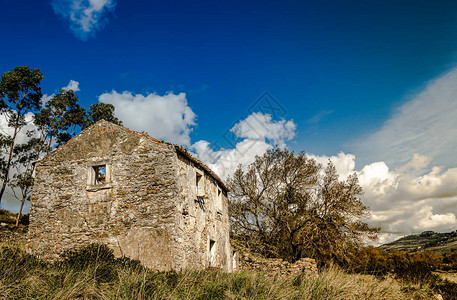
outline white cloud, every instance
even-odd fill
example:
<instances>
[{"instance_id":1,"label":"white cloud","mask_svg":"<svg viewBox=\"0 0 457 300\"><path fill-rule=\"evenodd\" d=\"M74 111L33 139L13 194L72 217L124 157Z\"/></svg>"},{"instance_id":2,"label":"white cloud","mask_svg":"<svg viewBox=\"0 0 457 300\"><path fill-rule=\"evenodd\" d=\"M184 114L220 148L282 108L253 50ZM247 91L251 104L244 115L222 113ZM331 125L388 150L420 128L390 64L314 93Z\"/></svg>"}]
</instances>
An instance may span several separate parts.
<instances>
[{"instance_id":1,"label":"white cloud","mask_svg":"<svg viewBox=\"0 0 457 300\"><path fill-rule=\"evenodd\" d=\"M295 135L296 125L292 120L287 121L285 120L276 121L272 120L272 116L268 114L259 113L253 113L243 120L237 123L230 131L234 133L239 138L251 140L257 140L262 141L266 139L271 141L272 144L284 147L285 145L284 141L292 139Z\"/></svg>"},{"instance_id":2,"label":"white cloud","mask_svg":"<svg viewBox=\"0 0 457 300\"><path fill-rule=\"evenodd\" d=\"M416 152L431 158L433 165L443 165L447 167L456 166L455 153L457 146L457 100L457 67L442 76L428 83L422 92L412 97L410 101L401 106L393 117L385 123L381 129L354 145L354 151L358 158L359 163L365 164L380 160L385 161L390 167L398 167L405 164Z\"/></svg>"},{"instance_id":3,"label":"white cloud","mask_svg":"<svg viewBox=\"0 0 457 300\"><path fill-rule=\"evenodd\" d=\"M244 139L237 143L235 148L229 149L221 149L217 151L213 151L209 146L211 145L206 141L199 141L193 145L193 149L197 154L197 156L211 168L217 175L223 179L227 179L227 176L232 175L240 164L246 166L253 162L256 156L263 155L268 150L273 148L273 145L263 140L256 140Z\"/></svg>"},{"instance_id":4,"label":"white cloud","mask_svg":"<svg viewBox=\"0 0 457 300\"><path fill-rule=\"evenodd\" d=\"M415 175L415 170L408 167L402 167L391 171L384 162L377 162L366 166L358 173L360 181L365 193L362 197L364 203L371 207L373 217L370 223L375 226L380 226L383 232L398 235L398 236L421 232L426 230L443 231L452 231L456 229L457 225L456 215L457 211L457 168L451 168L445 171L438 167L433 167L425 174L421 176ZM414 165L417 155L404 166Z\"/></svg>"},{"instance_id":5,"label":"white cloud","mask_svg":"<svg viewBox=\"0 0 457 300\"><path fill-rule=\"evenodd\" d=\"M215 151L212 149L210 143L206 141L199 141L193 144L192 146L198 157L204 162L217 174L224 179L229 175L233 174L239 164L246 166L254 161L255 156L263 155L267 150L271 149L276 145L281 147L285 147L285 141L292 139L295 135L296 125L292 120L287 121L283 119L278 121L273 120L271 114L253 113L245 119L241 120L233 126L230 130L236 137L236 143L232 149L222 149Z\"/></svg>"},{"instance_id":6,"label":"white cloud","mask_svg":"<svg viewBox=\"0 0 457 300\"><path fill-rule=\"evenodd\" d=\"M75 92L80 91L79 86L79 82L78 82L74 80L70 80L69 84L65 87L61 88L64 90L73 90Z\"/></svg>"},{"instance_id":7,"label":"white cloud","mask_svg":"<svg viewBox=\"0 0 457 300\"><path fill-rule=\"evenodd\" d=\"M115 0L53 0L52 5L54 12L70 22L70 27L76 36L82 40L85 40L89 37L94 35L96 31L102 29L107 22L106 13L113 10L116 5Z\"/></svg>"},{"instance_id":8,"label":"white cloud","mask_svg":"<svg viewBox=\"0 0 457 300\"><path fill-rule=\"evenodd\" d=\"M382 227L384 240L427 230L442 231L457 230L457 165L455 157L457 146L457 89L457 67L436 79L429 82L420 93L412 96L409 101L402 105L392 117L380 129L354 145L357 161L364 167L358 173L361 185L364 189L363 201L371 207L373 217L370 224Z\"/></svg>"},{"instance_id":9,"label":"white cloud","mask_svg":"<svg viewBox=\"0 0 457 300\"><path fill-rule=\"evenodd\" d=\"M146 95L136 94L126 91L119 93L112 91L113 92L101 94L98 101L112 104L116 107L115 114L123 122L125 126L140 131L145 131L152 136L159 139L163 139L169 142L186 146L190 146L190 139L189 135L195 123L196 116L192 110L188 105L185 93L175 94L171 93L161 96L155 93Z\"/></svg>"},{"instance_id":10,"label":"white cloud","mask_svg":"<svg viewBox=\"0 0 457 300\"><path fill-rule=\"evenodd\" d=\"M307 156L314 159L325 167L330 160L332 162L341 178L341 179L345 179L350 175L354 173L355 163L355 156L351 154L345 154L344 152L340 152L337 156L320 156L309 154Z\"/></svg>"},{"instance_id":11,"label":"white cloud","mask_svg":"<svg viewBox=\"0 0 457 300\"><path fill-rule=\"evenodd\" d=\"M66 90L72 90L75 92L80 91L79 86L79 82L78 82L74 80L70 80L67 86L61 88L61 89ZM42 95L41 100L42 105L44 105L55 96L55 93L51 94L52 95L44 94Z\"/></svg>"},{"instance_id":12,"label":"white cloud","mask_svg":"<svg viewBox=\"0 0 457 300\"><path fill-rule=\"evenodd\" d=\"M47 95L49 94L43 94L41 98L41 103L42 105L46 105L47 102L52 99L55 95L56 94Z\"/></svg>"},{"instance_id":13,"label":"white cloud","mask_svg":"<svg viewBox=\"0 0 457 300\"><path fill-rule=\"evenodd\" d=\"M429 230L440 232L454 231L457 227L457 168L450 168L446 170L441 167L429 167L430 157L413 153L411 160L399 168L391 170L384 161L374 162L365 166L359 171L355 171L355 155L340 153L336 156L324 156L308 155L324 165L331 159L342 179L355 172L363 189L364 193L361 197L364 204L370 206L372 218L368 221L371 226L381 227L381 233L376 244L386 243L407 235ZM417 170L426 170L425 174L417 176Z\"/></svg>"}]
</instances>

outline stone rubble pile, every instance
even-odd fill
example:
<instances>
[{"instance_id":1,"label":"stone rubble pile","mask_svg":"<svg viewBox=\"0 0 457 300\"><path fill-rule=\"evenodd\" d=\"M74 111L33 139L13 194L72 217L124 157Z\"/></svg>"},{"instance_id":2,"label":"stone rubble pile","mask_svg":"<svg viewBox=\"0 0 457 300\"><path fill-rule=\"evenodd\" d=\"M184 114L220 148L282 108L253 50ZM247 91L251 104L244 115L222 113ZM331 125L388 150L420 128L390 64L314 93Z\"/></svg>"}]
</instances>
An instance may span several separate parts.
<instances>
[{"instance_id":1,"label":"stone rubble pile","mask_svg":"<svg viewBox=\"0 0 457 300\"><path fill-rule=\"evenodd\" d=\"M245 270L251 270L267 272L275 273L279 273L281 275L291 275L303 272L314 273L318 273L317 264L315 259L307 258L303 258L299 260L294 263L290 263L281 259L265 258L257 257L253 255L248 253L244 253L240 262L240 269Z\"/></svg>"}]
</instances>

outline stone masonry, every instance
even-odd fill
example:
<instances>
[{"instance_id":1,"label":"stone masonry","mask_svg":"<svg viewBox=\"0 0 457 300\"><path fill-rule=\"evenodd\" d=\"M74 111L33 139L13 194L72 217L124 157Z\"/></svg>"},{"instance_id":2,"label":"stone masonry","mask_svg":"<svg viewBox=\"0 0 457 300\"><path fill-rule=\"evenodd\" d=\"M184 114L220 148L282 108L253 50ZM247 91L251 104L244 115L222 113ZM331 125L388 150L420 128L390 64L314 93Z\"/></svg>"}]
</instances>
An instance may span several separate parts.
<instances>
[{"instance_id":1,"label":"stone masonry","mask_svg":"<svg viewBox=\"0 0 457 300\"><path fill-rule=\"evenodd\" d=\"M116 256L124 256L140 260L144 266L159 271L190 269L219 268L227 272L232 272L235 266L229 236L227 189L223 182L207 167L179 146L168 144L148 136L105 121L100 121L81 133L66 144L37 162L35 184L32 199L28 240L28 250L46 259L55 259L66 249L72 249L91 243L103 243L113 249Z\"/></svg>"}]
</instances>

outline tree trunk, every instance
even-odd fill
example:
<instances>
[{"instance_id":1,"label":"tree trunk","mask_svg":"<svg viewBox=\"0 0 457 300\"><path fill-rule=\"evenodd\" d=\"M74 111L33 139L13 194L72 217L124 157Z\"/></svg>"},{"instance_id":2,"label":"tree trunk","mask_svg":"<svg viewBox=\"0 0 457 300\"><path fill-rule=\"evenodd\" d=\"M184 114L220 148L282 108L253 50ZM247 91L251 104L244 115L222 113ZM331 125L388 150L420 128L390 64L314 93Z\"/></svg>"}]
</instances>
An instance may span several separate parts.
<instances>
[{"instance_id":1,"label":"tree trunk","mask_svg":"<svg viewBox=\"0 0 457 300\"><path fill-rule=\"evenodd\" d=\"M21 215L23 207L26 197L24 196L22 199L20 209L17 216L15 227L18 227L19 222Z\"/></svg>"},{"instance_id":2,"label":"tree trunk","mask_svg":"<svg viewBox=\"0 0 457 300\"><path fill-rule=\"evenodd\" d=\"M9 179L9 171L11 164L12 157L14 146L16 136L17 136L19 124L20 115L20 111L17 112L17 113L15 125L14 132L11 143L9 153L7 164L3 178L2 189L1 187L0 194L0 203L1 203L6 186Z\"/></svg>"}]
</instances>

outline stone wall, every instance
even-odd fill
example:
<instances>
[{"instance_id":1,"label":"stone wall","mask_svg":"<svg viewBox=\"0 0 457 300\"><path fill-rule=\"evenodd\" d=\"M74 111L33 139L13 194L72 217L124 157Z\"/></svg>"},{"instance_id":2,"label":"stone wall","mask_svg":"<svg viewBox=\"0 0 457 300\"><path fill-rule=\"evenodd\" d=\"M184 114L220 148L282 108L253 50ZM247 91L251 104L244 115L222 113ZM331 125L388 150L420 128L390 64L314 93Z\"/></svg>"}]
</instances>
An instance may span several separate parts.
<instances>
[{"instance_id":1,"label":"stone wall","mask_svg":"<svg viewBox=\"0 0 457 300\"><path fill-rule=\"evenodd\" d=\"M201 269L202 267L213 267L222 269L227 272L231 272L233 268L232 253L229 239L228 206L226 191L214 178L203 169L183 155L178 153L176 162L177 166L178 189L179 191L177 205L178 214L176 220L177 229L180 235L177 251L176 249L177 260L181 262L181 269ZM197 176L201 176L199 180L200 186L199 193L197 187Z\"/></svg>"},{"instance_id":2,"label":"stone wall","mask_svg":"<svg viewBox=\"0 0 457 300\"><path fill-rule=\"evenodd\" d=\"M174 243L178 238L175 228L175 200L178 193L174 165L176 152L173 146L161 143L145 135L129 131L122 127L103 121L90 128L73 139L66 145L60 148L37 163L35 185L32 199L28 240L28 248L43 258L55 258L64 250L95 242L106 244L112 248L117 256L125 255L134 259L140 259L145 266L158 270L169 270L175 268ZM103 164L107 166L106 184L92 186L88 180L91 166Z\"/></svg>"},{"instance_id":3,"label":"stone wall","mask_svg":"<svg viewBox=\"0 0 457 300\"><path fill-rule=\"evenodd\" d=\"M285 275L294 275L302 272L306 272L312 274L317 274L317 264L315 260L310 258L303 258L299 260L294 263L290 263L281 259L272 259L264 258L247 253L243 253L240 258L240 270L247 270L260 271L274 274Z\"/></svg>"},{"instance_id":4,"label":"stone wall","mask_svg":"<svg viewBox=\"0 0 457 300\"><path fill-rule=\"evenodd\" d=\"M79 135L37 163L35 184L32 199L28 240L28 249L44 258L56 259L63 251L91 243L104 243L114 250L115 256L125 256L139 260L147 267L160 271L190 269L202 269L208 267L220 268L228 272L232 271L233 264L229 236L228 211L226 189L222 182L206 167L175 145L167 144L145 135L102 120ZM98 172L101 165L107 173L99 178ZM199 190L195 189L198 181L195 174L199 174Z\"/></svg>"}]
</instances>

